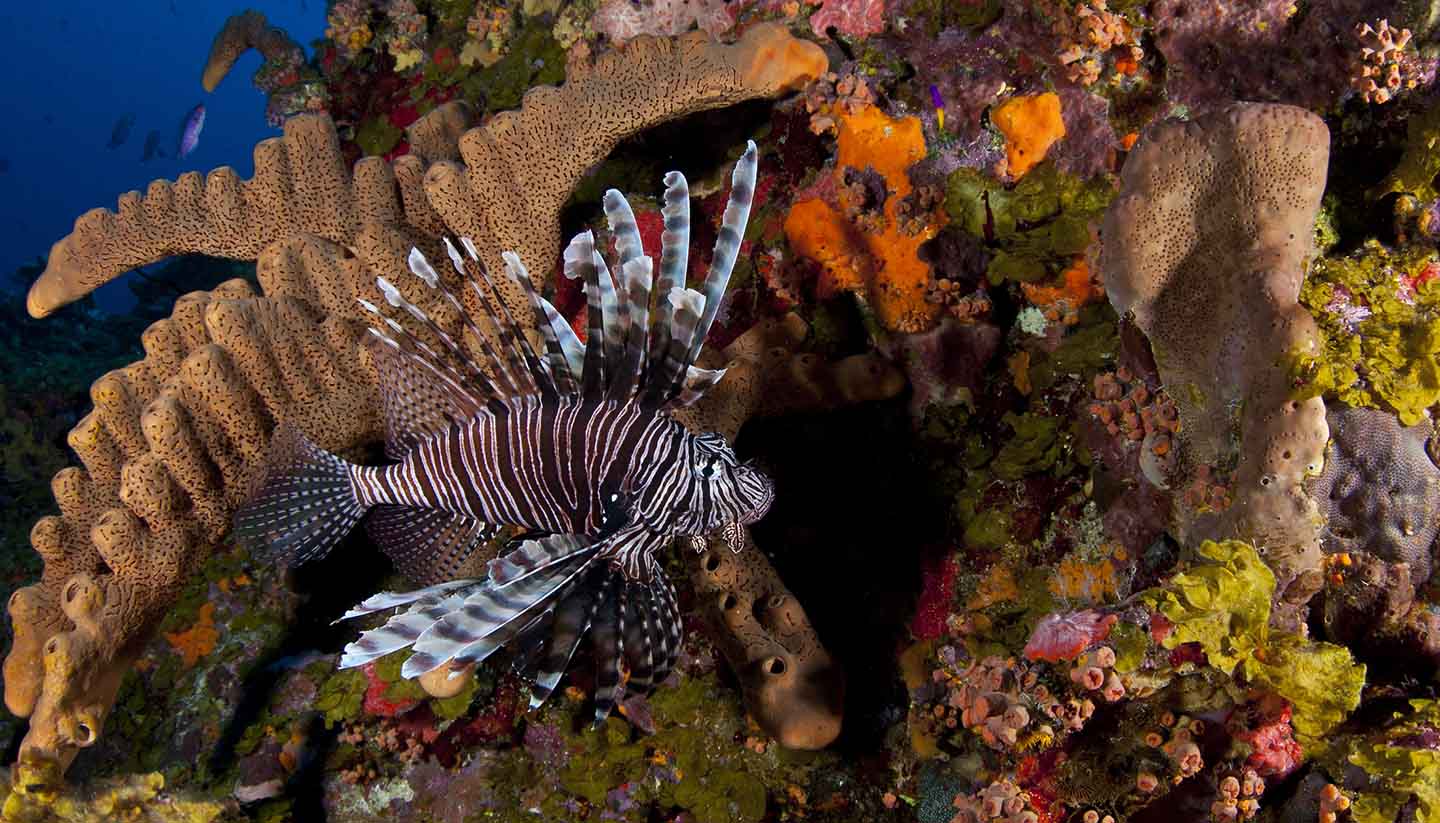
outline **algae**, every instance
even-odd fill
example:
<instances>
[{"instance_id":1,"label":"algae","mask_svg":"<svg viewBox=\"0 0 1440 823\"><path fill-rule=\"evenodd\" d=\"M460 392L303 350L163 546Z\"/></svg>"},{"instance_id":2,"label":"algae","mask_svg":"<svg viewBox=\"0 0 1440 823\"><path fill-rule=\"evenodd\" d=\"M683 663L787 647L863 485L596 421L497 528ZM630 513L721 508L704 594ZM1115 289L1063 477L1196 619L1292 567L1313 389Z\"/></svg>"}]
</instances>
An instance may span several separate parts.
<instances>
[{"instance_id":1,"label":"algae","mask_svg":"<svg viewBox=\"0 0 1440 823\"><path fill-rule=\"evenodd\" d=\"M1440 106L1433 106L1420 114L1409 118L1407 122L1406 147L1399 163L1391 173L1366 195L1371 199L1377 199L1391 193L1409 193L1422 200L1434 200L1440 193L1434 185L1435 176L1440 173Z\"/></svg>"},{"instance_id":2,"label":"algae","mask_svg":"<svg viewBox=\"0 0 1440 823\"><path fill-rule=\"evenodd\" d=\"M1322 744L1324 736L1343 721L1359 704L1366 674L1366 666L1355 662L1349 649L1335 644L1304 640L1293 635L1276 635L1259 653L1244 661L1242 671L1250 683L1268 688L1295 706L1292 722L1298 740L1310 750Z\"/></svg>"},{"instance_id":3,"label":"algae","mask_svg":"<svg viewBox=\"0 0 1440 823\"><path fill-rule=\"evenodd\" d=\"M355 134L355 142L367 156L383 156L396 147L404 135L404 130L390 122L385 115L368 119L360 125Z\"/></svg>"},{"instance_id":4,"label":"algae","mask_svg":"<svg viewBox=\"0 0 1440 823\"><path fill-rule=\"evenodd\" d=\"M1060 433L1061 421L1057 418L1034 413L1016 414L1012 412L1005 414L1001 421L1013 430L1013 436L1004 443L991 464L991 469L997 477L1003 480L1018 480L1026 475L1051 468L1061 459L1064 449Z\"/></svg>"},{"instance_id":5,"label":"algae","mask_svg":"<svg viewBox=\"0 0 1440 823\"><path fill-rule=\"evenodd\" d=\"M1405 745L1418 735L1432 734L1440 724L1440 701L1415 699L1410 701L1411 714L1396 713L1390 726L1378 735L1348 737L1334 747L1343 755L1343 761L1364 770L1370 783L1352 797L1351 813L1356 823L1389 823L1396 819L1402 807L1413 798L1417 803L1416 822L1435 823L1440 820L1440 750Z\"/></svg>"},{"instance_id":6,"label":"algae","mask_svg":"<svg viewBox=\"0 0 1440 823\"><path fill-rule=\"evenodd\" d=\"M1173 649L1184 643L1199 642L1211 664L1229 675L1267 639L1271 600L1276 584L1274 575L1251 545L1230 539L1222 542L1206 541L1197 548L1198 556L1214 562L1199 564L1173 577L1165 587L1145 593L1145 600L1174 624L1174 629L1163 641L1164 648Z\"/></svg>"},{"instance_id":7,"label":"algae","mask_svg":"<svg viewBox=\"0 0 1440 823\"><path fill-rule=\"evenodd\" d=\"M1350 256L1317 260L1301 291L1301 302L1315 316L1325 338L1319 355L1298 358L1294 367L1304 396L1327 395L1350 405L1393 410L1405 425L1413 425L1425 417L1426 409L1440 401L1440 283L1440 258L1430 246L1393 250L1371 240Z\"/></svg>"},{"instance_id":8,"label":"algae","mask_svg":"<svg viewBox=\"0 0 1440 823\"><path fill-rule=\"evenodd\" d=\"M1233 539L1223 542L1204 541L1197 551L1204 561L1173 577L1165 586L1145 592L1143 599L1175 625L1161 643L1168 650L1193 641L1202 647L1210 665L1230 676L1237 670L1253 685L1268 689L1291 703L1298 740L1310 747L1319 746L1324 736L1358 706L1367 668L1355 662L1348 649L1333 644L1310 641L1285 633L1270 631L1269 620L1276 579L1251 545Z\"/></svg>"}]
</instances>

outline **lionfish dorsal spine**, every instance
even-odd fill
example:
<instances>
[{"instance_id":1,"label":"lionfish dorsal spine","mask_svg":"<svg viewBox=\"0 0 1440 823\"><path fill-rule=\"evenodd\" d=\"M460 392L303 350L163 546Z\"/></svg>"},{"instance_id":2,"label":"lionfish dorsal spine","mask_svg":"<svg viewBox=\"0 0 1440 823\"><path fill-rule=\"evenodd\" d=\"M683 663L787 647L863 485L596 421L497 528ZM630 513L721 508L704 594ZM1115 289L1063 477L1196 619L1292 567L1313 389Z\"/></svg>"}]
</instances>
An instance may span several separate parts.
<instances>
[{"instance_id":1,"label":"lionfish dorsal spine","mask_svg":"<svg viewBox=\"0 0 1440 823\"><path fill-rule=\"evenodd\" d=\"M747 146L732 173L730 194L723 216L705 283L703 313L699 321L685 362L687 366L694 363L717 315L739 252L753 201L758 165L758 150L754 141L747 141Z\"/></svg>"},{"instance_id":2,"label":"lionfish dorsal spine","mask_svg":"<svg viewBox=\"0 0 1440 823\"><path fill-rule=\"evenodd\" d=\"M482 333L458 299L444 284L419 248L412 248L408 260L411 271L431 289L439 293L460 319L463 331L468 331L475 339L486 359L494 368L493 376L476 363L464 346L447 342L447 348L455 361L464 365L475 383L484 388L488 396L497 398L513 394L518 391L516 378L510 372L490 342L489 336ZM444 340L453 340L433 322L427 322L428 326ZM451 260L461 278L468 278L468 274L452 254ZM453 246L446 237L447 251L454 253ZM377 278L377 286L382 278Z\"/></svg>"},{"instance_id":3,"label":"lionfish dorsal spine","mask_svg":"<svg viewBox=\"0 0 1440 823\"><path fill-rule=\"evenodd\" d=\"M569 324L551 303L532 290L530 294L537 314L537 319L551 359L551 369L561 393L568 396L578 395L581 390L581 376L584 365L584 346Z\"/></svg>"},{"instance_id":4,"label":"lionfish dorsal spine","mask_svg":"<svg viewBox=\"0 0 1440 823\"><path fill-rule=\"evenodd\" d=\"M688 183L682 173L671 171L664 178L666 187L661 212L663 223L659 271L654 290L656 295L652 320L652 337L648 363L647 395L652 401L658 399L661 389L672 384L674 375L665 371L670 348L670 330L673 312L669 297L675 288L684 286L688 264L690 219Z\"/></svg>"},{"instance_id":5,"label":"lionfish dorsal spine","mask_svg":"<svg viewBox=\"0 0 1440 823\"><path fill-rule=\"evenodd\" d=\"M504 301L490 296L498 293L497 287L482 263L473 241L467 237L461 237L460 241L468 254L463 260L471 288L477 296L481 308L499 340L500 363L515 376L520 395L536 393L552 395L556 393L553 382L542 370L528 339L516 323ZM516 272L507 260L505 276L516 279ZM522 289L532 288L527 274L523 274Z\"/></svg>"},{"instance_id":6,"label":"lionfish dorsal spine","mask_svg":"<svg viewBox=\"0 0 1440 823\"><path fill-rule=\"evenodd\" d=\"M623 278L626 288L623 302L627 308L623 311L628 317L628 334L624 344L624 358L610 387L610 398L622 402L635 394L642 381L648 348L650 303L653 278L653 260L648 256L641 255L630 259L623 264Z\"/></svg>"},{"instance_id":7,"label":"lionfish dorsal spine","mask_svg":"<svg viewBox=\"0 0 1440 823\"><path fill-rule=\"evenodd\" d=\"M475 395L468 381L426 344L416 338L400 324L382 314L378 307L362 299L360 303L366 310L376 315L379 325L372 325L368 330L370 334L388 347L406 364L405 368L416 374L428 374L434 386L462 416L472 415L485 406L485 400Z\"/></svg>"},{"instance_id":8,"label":"lionfish dorsal spine","mask_svg":"<svg viewBox=\"0 0 1440 823\"><path fill-rule=\"evenodd\" d=\"M597 396L606 385L606 351L605 338L606 318L601 293L602 288L608 285L608 273L602 279L596 267L593 234L587 230L574 236L563 252L563 272L567 278L581 280L586 298L586 335L584 359L582 369L582 394L587 397Z\"/></svg>"}]
</instances>

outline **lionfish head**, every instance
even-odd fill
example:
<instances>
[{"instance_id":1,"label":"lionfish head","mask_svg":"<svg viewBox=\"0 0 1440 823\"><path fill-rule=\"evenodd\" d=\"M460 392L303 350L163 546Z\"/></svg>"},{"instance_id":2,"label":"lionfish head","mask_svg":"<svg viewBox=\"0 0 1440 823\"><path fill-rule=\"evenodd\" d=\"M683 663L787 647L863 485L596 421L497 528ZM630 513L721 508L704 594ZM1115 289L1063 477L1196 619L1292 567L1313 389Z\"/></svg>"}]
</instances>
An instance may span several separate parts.
<instances>
[{"instance_id":1,"label":"lionfish head","mask_svg":"<svg viewBox=\"0 0 1440 823\"><path fill-rule=\"evenodd\" d=\"M774 482L752 464L740 462L731 448L720 434L707 433L698 436L694 472L695 480L704 487L700 498L708 503L702 515L707 531L715 531L735 524L746 525L756 522L765 515L774 499Z\"/></svg>"}]
</instances>

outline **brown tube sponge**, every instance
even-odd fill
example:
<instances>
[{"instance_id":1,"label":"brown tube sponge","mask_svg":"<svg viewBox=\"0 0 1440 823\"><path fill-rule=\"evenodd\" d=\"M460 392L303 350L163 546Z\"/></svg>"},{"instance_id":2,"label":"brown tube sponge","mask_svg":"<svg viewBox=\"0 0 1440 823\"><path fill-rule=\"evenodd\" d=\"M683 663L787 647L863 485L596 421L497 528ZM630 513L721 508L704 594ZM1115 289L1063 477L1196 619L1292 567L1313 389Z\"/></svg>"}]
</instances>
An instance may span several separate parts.
<instances>
[{"instance_id":1,"label":"brown tube sponge","mask_svg":"<svg viewBox=\"0 0 1440 823\"><path fill-rule=\"evenodd\" d=\"M333 125L326 115L300 115L287 120L283 137L263 141L254 149L255 176L243 182L229 167L152 183L144 196L134 191L121 197L116 212L96 208L78 218L71 234L54 244L46 269L28 293L29 313L40 318L127 271L174 254L195 253L249 260L274 243L304 233L350 247L365 224L386 225L405 235L436 237L438 229L473 238L491 270L501 270L500 252L514 249L532 270L546 271L559 252L559 213L574 184L621 139L669 119L797 88L825 71L827 60L818 45L795 39L777 25L755 25L735 44L716 43L701 32L676 38L640 38L573 74L565 86L531 88L518 111L503 113L460 137L457 148L464 163L441 161L427 167L421 157L405 156L392 166L379 158L366 158L347 171ZM456 109L443 109L419 133L424 151L447 154L443 135L455 125ZM512 310L529 310L519 288L503 293Z\"/></svg>"},{"instance_id":2,"label":"brown tube sponge","mask_svg":"<svg viewBox=\"0 0 1440 823\"><path fill-rule=\"evenodd\" d=\"M243 53L252 48L258 50L266 60L274 60L299 52L299 60L303 63L303 49L282 29L270 25L262 12L250 9L230 17L214 39L202 73L202 85L206 92L213 92Z\"/></svg>"},{"instance_id":3,"label":"brown tube sponge","mask_svg":"<svg viewBox=\"0 0 1440 823\"><path fill-rule=\"evenodd\" d=\"M844 671L831 660L799 604L744 528L745 545L737 555L726 536L710 534L699 553L682 546L704 622L711 637L743 684L746 706L761 728L787 748L820 749L834 741L842 726L845 683ZM725 378L694 406L676 412L676 418L694 431L718 431L733 441L743 423L750 418L821 409L896 396L905 386L903 374L876 355L859 355L833 362L792 350L806 338L808 327L797 314L778 320L764 320L738 338L721 353L708 353L709 367L726 366Z\"/></svg>"},{"instance_id":4,"label":"brown tube sponge","mask_svg":"<svg viewBox=\"0 0 1440 823\"><path fill-rule=\"evenodd\" d=\"M797 354L792 351L808 334L808 325L797 315L791 314L779 320L765 319L739 337L721 353L710 349L702 354L702 365L710 368L725 367L725 378L696 405L676 412L675 418L694 431L718 431L733 441L746 419L817 410L892 397L904 389L905 376L877 354L862 354L831 362L812 354Z\"/></svg>"},{"instance_id":5,"label":"brown tube sponge","mask_svg":"<svg viewBox=\"0 0 1440 823\"><path fill-rule=\"evenodd\" d=\"M473 106L463 100L454 100L440 105L410 126L406 131L411 154L417 156L427 163L443 160L448 161L460 161L459 142L464 133L478 123L479 117Z\"/></svg>"},{"instance_id":6,"label":"brown tube sponge","mask_svg":"<svg viewBox=\"0 0 1440 823\"><path fill-rule=\"evenodd\" d=\"M723 536L711 535L700 553L685 551L699 610L709 632L741 682L747 707L762 729L786 748L812 750L826 747L840 734L845 688L844 673L825 650L796 598L792 595L744 529L745 545L736 553Z\"/></svg>"},{"instance_id":7,"label":"brown tube sponge","mask_svg":"<svg viewBox=\"0 0 1440 823\"><path fill-rule=\"evenodd\" d=\"M193 293L180 298L171 317L153 324L143 335L146 359L98 379L91 390L95 408L70 434L70 442L86 467L62 470L53 483L61 514L41 519L32 532L32 543L45 562L40 582L16 592L9 603L16 639L4 666L6 707L31 721L21 752L29 759L54 760L66 767L77 752L97 740L122 677L194 567L229 529L230 515L243 498L273 425L290 419L333 449L373 440L380 434L372 370L358 347L364 327L345 317L325 316L279 287L276 297L255 297L243 281L230 281L210 293ZM297 267L285 284L297 291L315 277ZM328 278L338 268L333 259L317 273ZM262 262L262 281L275 278ZM336 246L331 257L344 258Z\"/></svg>"},{"instance_id":8,"label":"brown tube sponge","mask_svg":"<svg viewBox=\"0 0 1440 823\"><path fill-rule=\"evenodd\" d=\"M1287 603L1305 599L1319 587L1318 513L1301 486L1307 476L1320 472L1328 433L1322 399L1296 400L1291 397L1290 358L1318 346L1316 324L1297 300L1326 176L1330 135L1322 119L1301 108L1268 104L1236 104L1185 123L1170 121L1149 128L1123 167L1120 192L1104 220L1102 261L1107 291L1118 312L1129 312L1149 338L1166 388L1178 406L1187 458L1204 464L1238 456L1235 502L1218 527L1262 546L1280 581L1280 591L1299 580L1300 587L1281 596ZM1235 433L1241 446L1238 455L1229 454Z\"/></svg>"}]
</instances>

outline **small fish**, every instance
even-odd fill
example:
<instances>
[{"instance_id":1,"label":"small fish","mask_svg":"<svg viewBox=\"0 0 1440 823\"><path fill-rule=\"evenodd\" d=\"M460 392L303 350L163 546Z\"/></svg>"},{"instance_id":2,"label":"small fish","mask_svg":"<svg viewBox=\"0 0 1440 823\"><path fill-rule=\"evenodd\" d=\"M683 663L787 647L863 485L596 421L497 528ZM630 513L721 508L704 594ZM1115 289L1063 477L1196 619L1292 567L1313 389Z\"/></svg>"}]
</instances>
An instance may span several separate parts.
<instances>
[{"instance_id":1,"label":"small fish","mask_svg":"<svg viewBox=\"0 0 1440 823\"><path fill-rule=\"evenodd\" d=\"M177 141L176 158L184 158L196 148L205 121L206 109L202 102L196 105L189 113L182 123Z\"/></svg>"},{"instance_id":2,"label":"small fish","mask_svg":"<svg viewBox=\"0 0 1440 823\"><path fill-rule=\"evenodd\" d=\"M944 101L937 86L932 84L929 88L931 99L936 111L937 123L938 130L944 131L945 114Z\"/></svg>"},{"instance_id":3,"label":"small fish","mask_svg":"<svg viewBox=\"0 0 1440 823\"><path fill-rule=\"evenodd\" d=\"M117 120L112 128L112 132L106 145L108 149L114 149L124 144L128 139L136 118L135 113L126 113Z\"/></svg>"},{"instance_id":4,"label":"small fish","mask_svg":"<svg viewBox=\"0 0 1440 823\"><path fill-rule=\"evenodd\" d=\"M376 317L371 344L381 387L388 466L359 466L323 450L288 423L276 428L261 490L235 516L238 539L300 562L325 555L368 514L367 531L403 574L426 587L411 592L378 592L348 611L341 620L398 608L384 625L364 632L344 649L340 668L358 667L410 646L401 674L412 679L440 669L452 676L507 646L515 651L515 668L533 678L532 707L547 700L587 633L598 665L595 719L600 724L627 695L647 695L670 674L678 656L682 631L676 597L658 556L677 540L760 520L774 499L773 483L757 469L740 462L721 434L690 432L670 415L714 386L725 373L694 366L721 303L748 219L756 180L757 150L752 141L737 164L704 291L685 288L689 239L689 191L678 171L665 176L662 246L658 260L645 254L631 207L619 191L609 190L602 201L620 258L613 276L589 231L572 239L564 254L564 273L586 284L588 335L583 345L556 308L536 293L518 255L504 254L506 280L527 292L544 348L537 353L504 305L490 302L496 288L469 237L444 246L455 270L486 316L472 320L420 250L410 251L411 274L459 315L483 362L383 277L375 280L387 303L426 331L428 345L372 303L359 302ZM490 562L486 577L453 580L474 551L508 525L540 534ZM493 339L478 329L482 319L498 331Z\"/></svg>"},{"instance_id":5,"label":"small fish","mask_svg":"<svg viewBox=\"0 0 1440 823\"><path fill-rule=\"evenodd\" d=\"M161 135L158 129L149 132L146 138L142 155L142 162L147 162L158 157L165 157L166 155L161 145Z\"/></svg>"}]
</instances>

